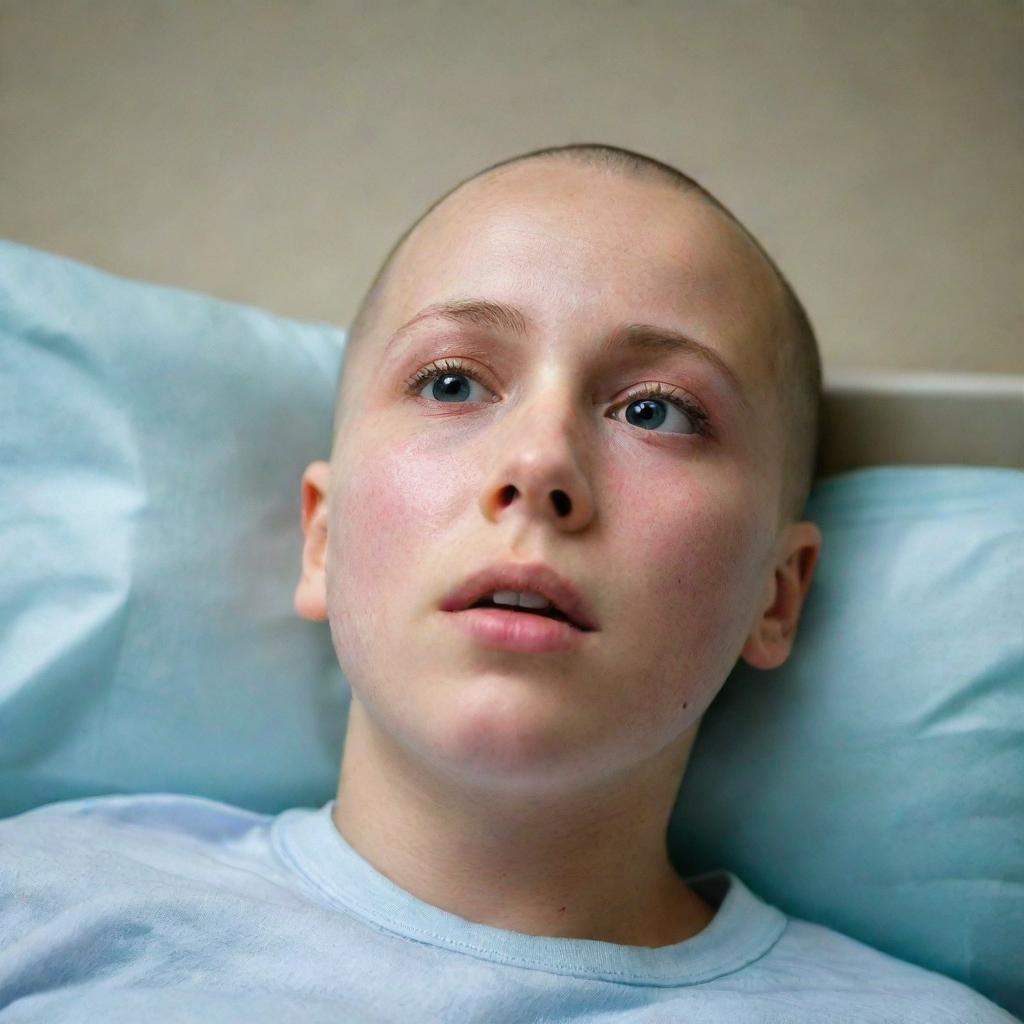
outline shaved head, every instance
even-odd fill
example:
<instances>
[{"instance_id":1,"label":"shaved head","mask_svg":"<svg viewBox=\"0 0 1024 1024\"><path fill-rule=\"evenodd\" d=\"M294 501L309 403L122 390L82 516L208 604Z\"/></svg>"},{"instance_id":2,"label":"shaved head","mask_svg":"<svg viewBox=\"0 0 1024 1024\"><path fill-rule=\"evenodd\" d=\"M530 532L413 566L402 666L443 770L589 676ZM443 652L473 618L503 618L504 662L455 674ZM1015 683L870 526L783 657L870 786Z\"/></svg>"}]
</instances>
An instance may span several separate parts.
<instances>
[{"instance_id":1,"label":"shaved head","mask_svg":"<svg viewBox=\"0 0 1024 1024\"><path fill-rule=\"evenodd\" d=\"M371 283L350 326L344 361L339 376L334 425L335 438L347 407L345 384L350 375L347 371L369 338L375 337L379 315L408 242L441 204L459 201L459 192L472 183L477 187L498 186L503 170L531 161L561 161L596 168L634 180L673 187L710 205L733 229L738 229L759 261L765 267L774 286L776 313L763 337L763 361L771 376L779 412L784 424L779 515L781 524L800 520L818 468L822 371L817 339L805 309L783 273L762 246L726 206L693 179L672 166L633 151L600 144L573 144L531 151L496 163L461 181L430 205L393 245Z\"/></svg>"},{"instance_id":2,"label":"shaved head","mask_svg":"<svg viewBox=\"0 0 1024 1024\"><path fill-rule=\"evenodd\" d=\"M577 146L519 156L473 176L433 204L390 252L353 323L330 460L308 465L302 484L303 561L294 606L306 619L330 622L332 642L353 695L333 822L390 856L396 827L416 826L403 876L416 885L435 872L448 911L531 934L570 935L658 948L701 930L715 910L700 905L666 856L664 829L703 716L741 657L754 669L773 670L788 659L822 539L816 523L791 520L811 468L815 428L800 429L798 393L816 410L815 377L794 371L814 336L780 274L740 225L695 183L659 162L608 147ZM583 848L600 852L598 866L566 900L563 871ZM466 903L463 870L445 877L454 850L473 857L483 884ZM520 611L487 606L490 587L515 588ZM792 437L805 447L797 470L782 469Z\"/></svg>"}]
</instances>

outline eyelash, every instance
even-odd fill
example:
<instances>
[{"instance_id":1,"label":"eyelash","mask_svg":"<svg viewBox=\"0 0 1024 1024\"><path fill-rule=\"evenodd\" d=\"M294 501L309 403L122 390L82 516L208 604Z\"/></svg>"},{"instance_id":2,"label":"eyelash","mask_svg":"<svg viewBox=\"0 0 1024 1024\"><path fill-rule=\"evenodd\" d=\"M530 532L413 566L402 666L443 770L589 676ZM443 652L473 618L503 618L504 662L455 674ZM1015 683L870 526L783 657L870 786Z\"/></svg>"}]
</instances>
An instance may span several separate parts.
<instances>
[{"instance_id":1,"label":"eyelash","mask_svg":"<svg viewBox=\"0 0 1024 1024\"><path fill-rule=\"evenodd\" d=\"M695 428L695 435L707 438L711 433L709 417L700 407L686 398L676 389L658 382L643 386L626 396L621 405L627 406L633 402L648 399L663 399L678 408L690 418ZM458 359L446 359L426 365L407 380L405 386L409 394L416 395L426 383L447 374L464 375L486 386L477 375L473 373Z\"/></svg>"}]
</instances>

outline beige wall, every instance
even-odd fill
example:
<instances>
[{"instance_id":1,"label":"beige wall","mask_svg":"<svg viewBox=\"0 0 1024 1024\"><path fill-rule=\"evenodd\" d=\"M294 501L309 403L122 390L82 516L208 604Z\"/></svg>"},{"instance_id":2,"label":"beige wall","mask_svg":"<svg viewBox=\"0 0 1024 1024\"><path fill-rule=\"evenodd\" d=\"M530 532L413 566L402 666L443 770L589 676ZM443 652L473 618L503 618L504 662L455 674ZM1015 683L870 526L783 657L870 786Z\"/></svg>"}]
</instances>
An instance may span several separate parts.
<instances>
[{"instance_id":1,"label":"beige wall","mask_svg":"<svg viewBox=\"0 0 1024 1024\"><path fill-rule=\"evenodd\" d=\"M459 178L514 152L571 141L608 141L675 163L717 193L758 235L791 277L818 327L826 367L1024 372L1024 195L1024 7L1019 0L526 0L332 2L309 0L0 0L0 236L70 255L117 272L205 291L299 317L346 323L390 243L431 199Z\"/></svg>"}]
</instances>

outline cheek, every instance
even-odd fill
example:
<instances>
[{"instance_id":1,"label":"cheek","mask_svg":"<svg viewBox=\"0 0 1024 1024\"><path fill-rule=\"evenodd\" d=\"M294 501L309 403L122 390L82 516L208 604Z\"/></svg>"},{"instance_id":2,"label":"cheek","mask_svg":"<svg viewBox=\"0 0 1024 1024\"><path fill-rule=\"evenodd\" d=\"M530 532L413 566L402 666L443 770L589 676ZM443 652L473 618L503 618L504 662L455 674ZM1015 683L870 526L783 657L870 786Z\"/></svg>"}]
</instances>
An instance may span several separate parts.
<instances>
[{"instance_id":1,"label":"cheek","mask_svg":"<svg viewBox=\"0 0 1024 1024\"><path fill-rule=\"evenodd\" d=\"M636 507L636 472L626 468L624 485L615 489L627 505L611 513L631 527L621 532L618 553L610 553L609 562L633 569L619 580L636 593L631 605L640 616L635 629L649 639L649 650L662 650L669 661L707 659L704 669L710 677L730 668L745 639L752 597L758 590L756 567L762 544L757 498L740 472L703 481L698 475L679 479L677 487L646 491L641 514ZM666 650L664 640L667 636L676 642ZM650 637L662 638L660 645L650 641Z\"/></svg>"},{"instance_id":2,"label":"cheek","mask_svg":"<svg viewBox=\"0 0 1024 1024\"><path fill-rule=\"evenodd\" d=\"M337 480L331 497L328 562L328 611L337 643L358 651L388 630L388 611L408 613L402 602L422 579L432 558L442 556L437 543L460 508L466 508L464 488L471 485L456 452L422 451L423 439L381 441L374 437L354 438L332 470L332 479Z\"/></svg>"},{"instance_id":3,"label":"cheek","mask_svg":"<svg viewBox=\"0 0 1024 1024\"><path fill-rule=\"evenodd\" d=\"M628 555L619 564L632 564L676 598L691 593L698 587L704 590L733 587L746 559L750 558L758 541L758 498L739 470L710 476L696 472L678 475L662 486L639 485L645 476L643 466L623 461L613 467L612 487L608 489L618 507L609 510L609 516L617 522L628 523L630 527L619 532L621 543L628 546ZM652 467L645 480L658 479L656 467Z\"/></svg>"},{"instance_id":4,"label":"cheek","mask_svg":"<svg viewBox=\"0 0 1024 1024\"><path fill-rule=\"evenodd\" d=\"M346 537L350 555L370 570L398 554L396 540L418 533L424 514L429 515L431 469L395 448L381 447L363 455L349 465L336 512L336 521L342 535Z\"/></svg>"}]
</instances>

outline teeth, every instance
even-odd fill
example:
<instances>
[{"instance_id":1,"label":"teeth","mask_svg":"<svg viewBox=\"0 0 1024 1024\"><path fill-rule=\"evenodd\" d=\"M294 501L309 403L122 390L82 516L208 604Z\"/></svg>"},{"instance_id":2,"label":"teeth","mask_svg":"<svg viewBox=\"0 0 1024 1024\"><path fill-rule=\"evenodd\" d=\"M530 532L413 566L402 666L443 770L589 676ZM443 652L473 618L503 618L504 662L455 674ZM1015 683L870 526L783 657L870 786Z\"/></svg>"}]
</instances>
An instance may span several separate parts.
<instances>
[{"instance_id":1,"label":"teeth","mask_svg":"<svg viewBox=\"0 0 1024 1024\"><path fill-rule=\"evenodd\" d=\"M524 607L536 609L544 609L552 606L550 601L538 594L531 592L497 591L491 595L491 600L496 604L501 604L513 606L519 605Z\"/></svg>"}]
</instances>

